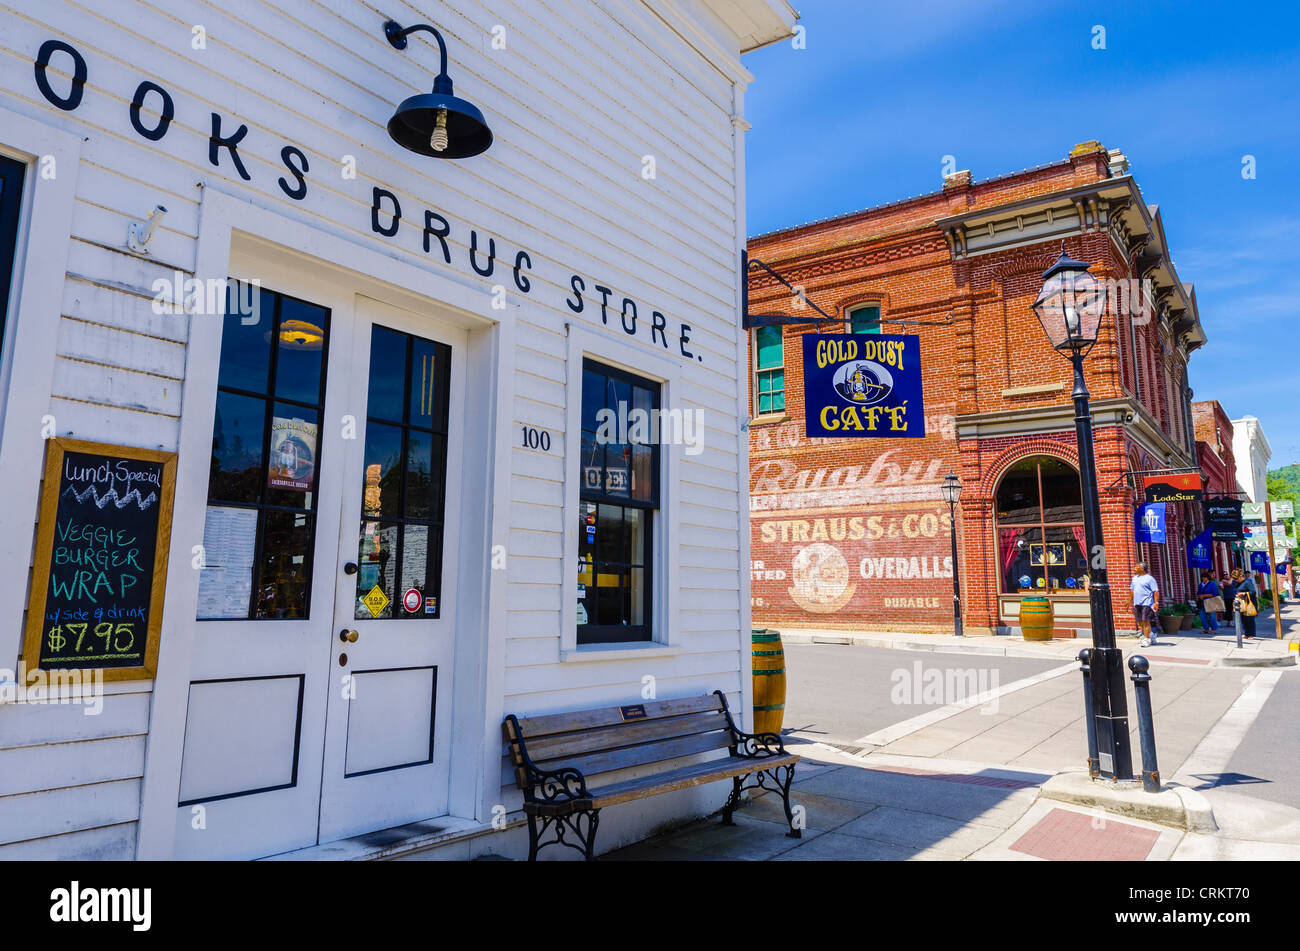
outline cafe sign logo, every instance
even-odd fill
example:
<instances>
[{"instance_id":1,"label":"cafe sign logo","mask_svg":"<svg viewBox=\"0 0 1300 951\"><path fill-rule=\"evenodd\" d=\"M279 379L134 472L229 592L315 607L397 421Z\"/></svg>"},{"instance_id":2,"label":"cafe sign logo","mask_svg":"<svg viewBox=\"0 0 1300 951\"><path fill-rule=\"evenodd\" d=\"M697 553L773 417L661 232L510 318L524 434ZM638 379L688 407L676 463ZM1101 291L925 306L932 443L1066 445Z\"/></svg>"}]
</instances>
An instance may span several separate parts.
<instances>
[{"instance_id":1,"label":"cafe sign logo","mask_svg":"<svg viewBox=\"0 0 1300 951\"><path fill-rule=\"evenodd\" d=\"M924 437L925 427L918 337L910 335L804 334L803 341L805 403L807 437Z\"/></svg>"}]
</instances>

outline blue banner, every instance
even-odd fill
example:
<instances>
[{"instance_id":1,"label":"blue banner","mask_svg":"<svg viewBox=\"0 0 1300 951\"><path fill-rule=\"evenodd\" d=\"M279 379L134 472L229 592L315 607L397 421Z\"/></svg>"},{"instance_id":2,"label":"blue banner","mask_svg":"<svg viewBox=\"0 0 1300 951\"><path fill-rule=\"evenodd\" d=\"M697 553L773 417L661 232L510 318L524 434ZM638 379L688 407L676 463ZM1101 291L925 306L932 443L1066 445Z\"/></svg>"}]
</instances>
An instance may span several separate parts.
<instances>
[{"instance_id":1,"label":"blue banner","mask_svg":"<svg viewBox=\"0 0 1300 951\"><path fill-rule=\"evenodd\" d=\"M806 434L810 437L924 437L925 431L919 337L915 335L852 334L807 334L803 335L804 392L806 409Z\"/></svg>"},{"instance_id":2,"label":"blue banner","mask_svg":"<svg viewBox=\"0 0 1300 951\"><path fill-rule=\"evenodd\" d=\"M1209 569L1213 567L1211 555L1211 529L1208 528L1190 541L1187 547L1187 558L1189 567L1196 569Z\"/></svg>"},{"instance_id":3,"label":"blue banner","mask_svg":"<svg viewBox=\"0 0 1300 951\"><path fill-rule=\"evenodd\" d=\"M1166 503L1145 503L1136 507L1135 512L1135 537L1137 542L1165 543L1166 539L1166 527L1165 515Z\"/></svg>"},{"instance_id":4,"label":"blue banner","mask_svg":"<svg viewBox=\"0 0 1300 951\"><path fill-rule=\"evenodd\" d=\"M1250 554L1250 565L1252 571L1267 573L1270 571L1269 557L1267 552L1259 551L1252 551Z\"/></svg>"}]
</instances>

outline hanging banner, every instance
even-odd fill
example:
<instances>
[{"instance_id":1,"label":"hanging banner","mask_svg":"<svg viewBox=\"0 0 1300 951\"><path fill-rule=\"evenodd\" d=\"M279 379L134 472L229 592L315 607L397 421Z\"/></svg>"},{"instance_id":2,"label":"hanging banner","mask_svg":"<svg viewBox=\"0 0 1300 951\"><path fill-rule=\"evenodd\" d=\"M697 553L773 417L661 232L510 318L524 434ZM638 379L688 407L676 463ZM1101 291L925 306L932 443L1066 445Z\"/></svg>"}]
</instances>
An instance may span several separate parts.
<instances>
[{"instance_id":1,"label":"hanging banner","mask_svg":"<svg viewBox=\"0 0 1300 951\"><path fill-rule=\"evenodd\" d=\"M1165 543L1166 539L1165 502L1148 503L1135 507L1135 537L1137 542Z\"/></svg>"},{"instance_id":2,"label":"hanging banner","mask_svg":"<svg viewBox=\"0 0 1300 951\"><path fill-rule=\"evenodd\" d=\"M1242 521L1243 504L1241 500L1229 498L1210 498L1203 501L1205 519L1211 532L1212 539L1216 541L1233 541L1240 540L1244 537Z\"/></svg>"},{"instance_id":3,"label":"hanging banner","mask_svg":"<svg viewBox=\"0 0 1300 951\"><path fill-rule=\"evenodd\" d=\"M1211 555L1211 546L1212 542L1210 529L1206 529L1187 544L1187 564L1194 569L1208 569L1213 567Z\"/></svg>"},{"instance_id":4,"label":"hanging banner","mask_svg":"<svg viewBox=\"0 0 1300 951\"><path fill-rule=\"evenodd\" d=\"M806 409L806 433L808 437L924 437L925 427L918 335L818 334L803 334L804 389Z\"/></svg>"},{"instance_id":5,"label":"hanging banner","mask_svg":"<svg viewBox=\"0 0 1300 951\"><path fill-rule=\"evenodd\" d=\"M1269 557L1267 552L1257 551L1253 551L1250 555L1250 565L1252 571L1259 572L1268 573L1270 569Z\"/></svg>"},{"instance_id":6,"label":"hanging banner","mask_svg":"<svg viewBox=\"0 0 1300 951\"><path fill-rule=\"evenodd\" d=\"M1192 501L1202 499L1203 490L1200 473L1190 473L1174 474L1167 474L1143 477L1144 493L1145 500L1150 503L1157 502L1169 502Z\"/></svg>"}]
</instances>

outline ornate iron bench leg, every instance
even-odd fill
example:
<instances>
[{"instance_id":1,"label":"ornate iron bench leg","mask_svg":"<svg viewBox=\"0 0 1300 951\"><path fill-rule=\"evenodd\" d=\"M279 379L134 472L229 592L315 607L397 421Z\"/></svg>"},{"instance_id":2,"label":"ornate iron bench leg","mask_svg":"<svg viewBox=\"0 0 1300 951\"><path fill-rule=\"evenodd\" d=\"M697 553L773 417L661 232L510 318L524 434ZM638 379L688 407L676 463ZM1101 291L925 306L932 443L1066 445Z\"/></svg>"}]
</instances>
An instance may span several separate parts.
<instances>
[{"instance_id":1,"label":"ornate iron bench leg","mask_svg":"<svg viewBox=\"0 0 1300 951\"><path fill-rule=\"evenodd\" d=\"M588 817L588 828L586 834L583 838L584 842L584 854L586 862L594 860L594 844L599 818L599 810L594 810L586 814Z\"/></svg>"},{"instance_id":2,"label":"ornate iron bench leg","mask_svg":"<svg viewBox=\"0 0 1300 951\"><path fill-rule=\"evenodd\" d=\"M733 814L734 810L740 805L741 799L741 793L743 786L743 776L733 777L733 788L723 809L723 815L722 824L729 826L734 825Z\"/></svg>"},{"instance_id":3,"label":"ornate iron bench leg","mask_svg":"<svg viewBox=\"0 0 1300 951\"><path fill-rule=\"evenodd\" d=\"M527 817L528 821L529 835L529 850L528 861L533 862L537 860L537 856L539 849L539 833L536 816L529 814Z\"/></svg>"},{"instance_id":4,"label":"ornate iron bench leg","mask_svg":"<svg viewBox=\"0 0 1300 951\"><path fill-rule=\"evenodd\" d=\"M786 837L802 838L802 830L796 826L790 801L790 789L793 777L794 765L779 767L774 771L768 771L778 785L782 796L785 814L791 830ZM779 774L785 775L783 780Z\"/></svg>"}]
</instances>

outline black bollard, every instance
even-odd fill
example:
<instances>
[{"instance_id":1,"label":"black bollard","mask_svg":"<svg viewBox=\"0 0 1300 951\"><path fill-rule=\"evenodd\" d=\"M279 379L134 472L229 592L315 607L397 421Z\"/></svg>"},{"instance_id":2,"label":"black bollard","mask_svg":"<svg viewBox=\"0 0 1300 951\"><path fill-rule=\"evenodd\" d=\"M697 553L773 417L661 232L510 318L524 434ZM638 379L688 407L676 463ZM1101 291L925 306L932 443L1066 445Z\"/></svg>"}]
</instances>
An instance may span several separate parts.
<instances>
[{"instance_id":1,"label":"black bollard","mask_svg":"<svg viewBox=\"0 0 1300 951\"><path fill-rule=\"evenodd\" d=\"M1149 661L1141 655L1134 655L1127 661L1132 674L1136 702L1142 765L1142 779L1144 791L1151 793L1156 793L1162 791L1157 760L1152 709L1149 688L1151 678L1149 674Z\"/></svg>"},{"instance_id":2,"label":"black bollard","mask_svg":"<svg viewBox=\"0 0 1300 951\"><path fill-rule=\"evenodd\" d=\"M1085 707L1085 719L1087 732L1088 752L1088 768L1090 777L1096 779L1100 775L1098 753L1098 744L1091 686L1090 649L1084 648L1079 653L1078 658L1080 662L1084 685Z\"/></svg>"}]
</instances>

